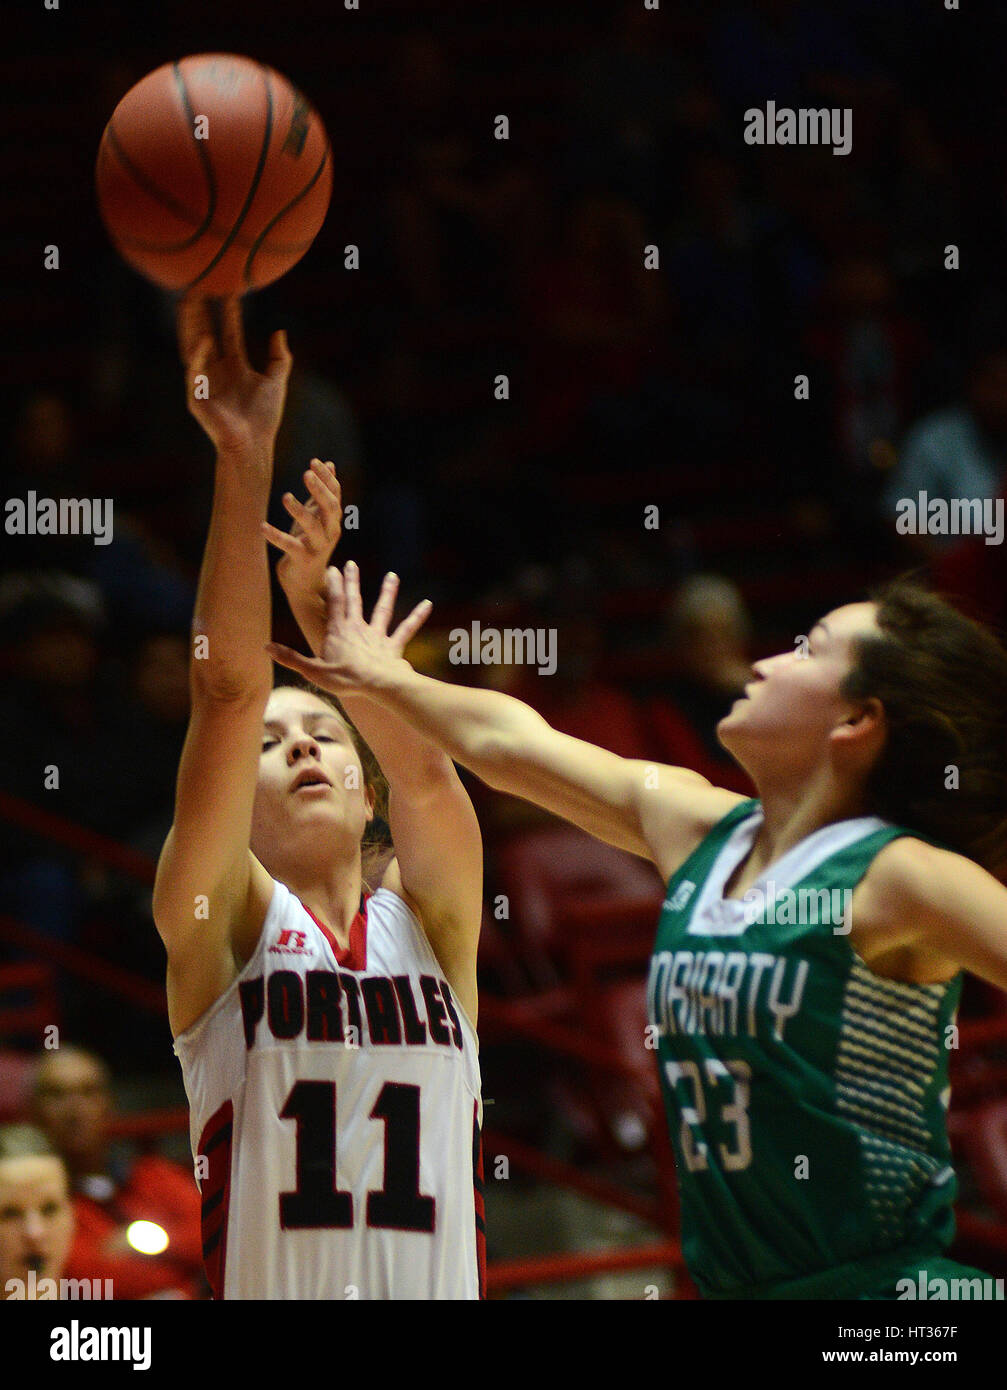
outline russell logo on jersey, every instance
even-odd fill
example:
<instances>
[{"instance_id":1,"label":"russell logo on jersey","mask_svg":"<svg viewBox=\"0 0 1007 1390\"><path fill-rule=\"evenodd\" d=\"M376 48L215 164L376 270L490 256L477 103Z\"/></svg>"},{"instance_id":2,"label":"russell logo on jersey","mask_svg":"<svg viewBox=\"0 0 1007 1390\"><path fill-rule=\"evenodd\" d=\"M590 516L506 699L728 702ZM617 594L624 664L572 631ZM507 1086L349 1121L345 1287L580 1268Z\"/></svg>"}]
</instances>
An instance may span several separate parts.
<instances>
[{"instance_id":1,"label":"russell logo on jersey","mask_svg":"<svg viewBox=\"0 0 1007 1390\"><path fill-rule=\"evenodd\" d=\"M270 945L269 951L273 953L294 954L309 954L306 932L294 929L282 929L279 934L274 944Z\"/></svg>"}]
</instances>

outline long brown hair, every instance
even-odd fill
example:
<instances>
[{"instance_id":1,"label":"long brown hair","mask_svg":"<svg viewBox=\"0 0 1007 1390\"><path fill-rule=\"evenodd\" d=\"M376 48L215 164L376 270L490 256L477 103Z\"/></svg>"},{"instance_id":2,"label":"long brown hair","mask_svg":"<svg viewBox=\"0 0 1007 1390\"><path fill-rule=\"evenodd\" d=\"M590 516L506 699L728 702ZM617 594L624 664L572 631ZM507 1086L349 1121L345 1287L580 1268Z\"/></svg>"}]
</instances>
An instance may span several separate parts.
<instances>
[{"instance_id":1,"label":"long brown hair","mask_svg":"<svg viewBox=\"0 0 1007 1390\"><path fill-rule=\"evenodd\" d=\"M368 893L375 891L394 852L387 821L388 813L388 784L374 754L336 697L296 673L287 673L285 677L276 681L273 689L292 688L311 693L332 709L346 726L360 759L365 785L373 795L374 817L368 824L361 842L362 874L364 885Z\"/></svg>"},{"instance_id":2,"label":"long brown hair","mask_svg":"<svg viewBox=\"0 0 1007 1390\"><path fill-rule=\"evenodd\" d=\"M912 576L902 576L872 593L879 634L860 635L853 644L855 663L840 686L842 695L854 699L878 698L884 707L888 729L887 740L869 779L868 794L878 815L945 844L1003 879L1007 873L1007 651L991 630L971 619Z\"/></svg>"}]
</instances>

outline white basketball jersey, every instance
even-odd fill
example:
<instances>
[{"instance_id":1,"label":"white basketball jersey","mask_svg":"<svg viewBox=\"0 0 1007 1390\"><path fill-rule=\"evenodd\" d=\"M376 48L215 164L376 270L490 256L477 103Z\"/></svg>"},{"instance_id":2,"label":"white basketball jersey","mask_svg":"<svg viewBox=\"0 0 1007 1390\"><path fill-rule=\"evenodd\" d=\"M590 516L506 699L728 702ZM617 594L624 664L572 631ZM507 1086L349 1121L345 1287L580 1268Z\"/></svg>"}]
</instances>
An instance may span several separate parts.
<instances>
[{"instance_id":1,"label":"white basketball jersey","mask_svg":"<svg viewBox=\"0 0 1007 1390\"><path fill-rule=\"evenodd\" d=\"M482 1115L476 1033L449 986L418 920L397 894L378 888L355 919L346 951L283 883L276 882L256 951L225 993L175 1042L190 1106L190 1137L200 1179L204 1260L214 1296L227 1299L475 1299L484 1295L485 1263L480 1132Z\"/></svg>"}]
</instances>

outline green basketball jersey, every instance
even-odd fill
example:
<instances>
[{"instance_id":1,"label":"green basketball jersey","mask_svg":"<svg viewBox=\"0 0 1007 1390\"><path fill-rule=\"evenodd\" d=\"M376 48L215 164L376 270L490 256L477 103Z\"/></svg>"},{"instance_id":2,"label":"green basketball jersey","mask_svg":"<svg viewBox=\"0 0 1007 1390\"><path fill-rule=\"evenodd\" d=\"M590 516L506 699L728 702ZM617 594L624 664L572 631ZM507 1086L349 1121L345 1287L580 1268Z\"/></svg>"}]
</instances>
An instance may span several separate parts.
<instances>
[{"instance_id":1,"label":"green basketball jersey","mask_svg":"<svg viewBox=\"0 0 1007 1390\"><path fill-rule=\"evenodd\" d=\"M854 889L883 845L910 832L871 816L824 826L785 854L741 900L724 900L723 887L752 844L762 819L760 802L746 800L724 817L671 878L660 918L648 985L648 1007L680 1184L683 1255L701 1293L709 1297L858 1297L889 1285L902 1269L945 1248L954 1234L953 1205L957 1189L946 1131L949 1044L962 976L947 984L917 985L886 980L872 973L849 945L849 903Z\"/></svg>"}]
</instances>

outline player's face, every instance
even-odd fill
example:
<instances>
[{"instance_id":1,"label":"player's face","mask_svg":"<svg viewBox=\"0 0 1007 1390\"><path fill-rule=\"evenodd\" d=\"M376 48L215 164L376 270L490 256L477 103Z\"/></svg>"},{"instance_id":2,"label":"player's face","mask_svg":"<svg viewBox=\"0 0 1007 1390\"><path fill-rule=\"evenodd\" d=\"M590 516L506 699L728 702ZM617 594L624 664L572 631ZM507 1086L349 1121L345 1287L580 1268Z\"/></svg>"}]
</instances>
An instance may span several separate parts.
<instances>
[{"instance_id":1,"label":"player's face","mask_svg":"<svg viewBox=\"0 0 1007 1390\"><path fill-rule=\"evenodd\" d=\"M38 1280L45 1278L59 1278L68 1253L73 1231L73 1216L63 1164L57 1157L27 1157L0 1160L0 1298L5 1297L7 1280L18 1279L27 1285L29 1269L34 1269Z\"/></svg>"},{"instance_id":2,"label":"player's face","mask_svg":"<svg viewBox=\"0 0 1007 1390\"><path fill-rule=\"evenodd\" d=\"M294 688L282 687L272 692L265 710L256 795L253 810L251 848L261 858L256 843L265 848L279 836L287 838L300 827L317 827L322 823L343 828L358 843L371 816L371 798L364 781L363 770L351 734L341 717L316 695Z\"/></svg>"},{"instance_id":3,"label":"player's face","mask_svg":"<svg viewBox=\"0 0 1007 1390\"><path fill-rule=\"evenodd\" d=\"M754 678L717 728L719 741L756 775L769 759L778 771L789 765L807 771L827 751L829 734L855 712L855 704L840 694L840 685L855 660L851 644L856 637L876 631L874 604L856 603L834 610L814 626L805 640L796 641L794 649L752 664Z\"/></svg>"}]
</instances>

